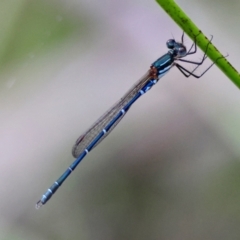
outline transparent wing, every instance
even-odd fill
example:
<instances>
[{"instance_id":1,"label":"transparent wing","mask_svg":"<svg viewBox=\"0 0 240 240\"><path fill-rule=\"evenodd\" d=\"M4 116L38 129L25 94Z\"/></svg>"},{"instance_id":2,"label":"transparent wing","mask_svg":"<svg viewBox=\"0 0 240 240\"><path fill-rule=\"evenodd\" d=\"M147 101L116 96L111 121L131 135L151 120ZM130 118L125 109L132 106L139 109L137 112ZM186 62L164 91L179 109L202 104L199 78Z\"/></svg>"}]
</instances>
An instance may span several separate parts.
<instances>
[{"instance_id":1,"label":"transparent wing","mask_svg":"<svg viewBox=\"0 0 240 240\"><path fill-rule=\"evenodd\" d=\"M78 138L72 149L72 155L76 158L80 155L93 140L105 127L119 112L137 93L151 78L150 77L149 70L138 82L134 84L130 90L116 103L104 114L84 133ZM94 147L95 147L109 134L125 115L124 113L118 120L111 128L98 142Z\"/></svg>"}]
</instances>

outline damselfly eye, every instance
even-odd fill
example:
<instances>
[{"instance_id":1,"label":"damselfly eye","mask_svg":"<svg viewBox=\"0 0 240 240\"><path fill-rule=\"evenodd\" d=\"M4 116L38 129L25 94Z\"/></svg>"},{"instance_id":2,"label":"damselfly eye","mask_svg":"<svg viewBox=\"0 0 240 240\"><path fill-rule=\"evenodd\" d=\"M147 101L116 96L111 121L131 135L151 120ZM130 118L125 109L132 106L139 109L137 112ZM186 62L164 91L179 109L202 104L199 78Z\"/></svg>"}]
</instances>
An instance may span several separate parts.
<instances>
[{"instance_id":1,"label":"damselfly eye","mask_svg":"<svg viewBox=\"0 0 240 240\"><path fill-rule=\"evenodd\" d=\"M168 49L173 49L174 48L176 43L174 39L169 39L166 43Z\"/></svg>"},{"instance_id":2,"label":"damselfly eye","mask_svg":"<svg viewBox=\"0 0 240 240\"><path fill-rule=\"evenodd\" d=\"M183 46L181 47L179 47L178 51L178 55L179 57L183 57L186 56L187 51L185 47Z\"/></svg>"}]
</instances>

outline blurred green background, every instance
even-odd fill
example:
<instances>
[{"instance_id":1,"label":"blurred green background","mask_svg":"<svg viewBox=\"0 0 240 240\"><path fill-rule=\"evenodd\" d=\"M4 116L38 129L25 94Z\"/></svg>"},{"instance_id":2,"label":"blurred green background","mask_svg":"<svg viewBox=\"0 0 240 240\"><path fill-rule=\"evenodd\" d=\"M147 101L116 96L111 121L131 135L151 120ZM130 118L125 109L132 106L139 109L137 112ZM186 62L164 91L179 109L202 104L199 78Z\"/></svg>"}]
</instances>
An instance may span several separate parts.
<instances>
[{"instance_id":1,"label":"blurred green background","mask_svg":"<svg viewBox=\"0 0 240 240\"><path fill-rule=\"evenodd\" d=\"M90 153L47 204L39 210L34 209L35 203L47 189L72 162L71 148L75 141L91 124L126 92L148 69L151 63L167 51L165 43L170 38L180 39L182 32L154 1L143 1L34 0L5 0L0 2L0 137L0 165L1 169L0 190L0 239L64 239L101 240L136 239L161 240L197 239L213 240L240 239L240 97L239 90L215 66L200 79L186 78L174 68L147 94L139 99L116 129L95 149ZM225 1L221 0L201 1L180 0L176 1L207 36L214 35L213 43L224 54L229 53L228 61L239 71L240 39L240 2L236 0ZM191 58L198 61L203 53L199 51ZM191 40L186 38L185 45L191 46ZM212 62L208 61L202 69Z\"/></svg>"}]
</instances>

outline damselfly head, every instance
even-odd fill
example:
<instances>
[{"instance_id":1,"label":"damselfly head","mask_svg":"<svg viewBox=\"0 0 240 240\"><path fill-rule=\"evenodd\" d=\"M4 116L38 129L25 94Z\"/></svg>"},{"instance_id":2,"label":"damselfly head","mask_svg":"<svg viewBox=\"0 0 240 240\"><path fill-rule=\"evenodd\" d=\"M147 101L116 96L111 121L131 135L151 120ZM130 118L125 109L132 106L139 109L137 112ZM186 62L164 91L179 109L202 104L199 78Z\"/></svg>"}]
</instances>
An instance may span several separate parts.
<instances>
[{"instance_id":1,"label":"damselfly head","mask_svg":"<svg viewBox=\"0 0 240 240\"><path fill-rule=\"evenodd\" d=\"M181 58L185 56L186 56L187 52L186 48L183 43L176 42L174 39L169 39L166 43L166 44L168 48L169 49L170 49L174 56L174 58Z\"/></svg>"}]
</instances>

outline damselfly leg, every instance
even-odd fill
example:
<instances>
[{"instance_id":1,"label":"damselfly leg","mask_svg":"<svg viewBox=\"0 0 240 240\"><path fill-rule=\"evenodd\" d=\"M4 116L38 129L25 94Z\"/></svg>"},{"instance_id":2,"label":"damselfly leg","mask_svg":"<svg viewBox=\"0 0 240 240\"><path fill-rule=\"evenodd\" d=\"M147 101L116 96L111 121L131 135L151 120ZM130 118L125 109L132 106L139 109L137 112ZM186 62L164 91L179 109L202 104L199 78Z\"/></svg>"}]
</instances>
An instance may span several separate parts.
<instances>
[{"instance_id":1,"label":"damselfly leg","mask_svg":"<svg viewBox=\"0 0 240 240\"><path fill-rule=\"evenodd\" d=\"M189 60L179 58L176 60L183 62L191 64L197 65L194 69L190 71L181 65L179 63L175 62L175 66L179 69L184 76L187 77L194 76L192 77L198 78L202 77L215 63L215 62L211 64L208 68L199 75L195 74L194 73L199 66L201 66L207 57L207 55L206 55L210 44L213 38L213 36L211 36L211 38L208 43L205 50L204 54L201 61L199 62L197 62ZM186 56L193 54L194 54L197 52L197 48L196 43L197 36L196 36L193 43L191 47L186 54ZM183 41L184 33L183 32L182 39L182 43ZM195 50L191 51L193 47L195 48L193 49ZM218 60L217 58L216 62Z\"/></svg>"}]
</instances>

